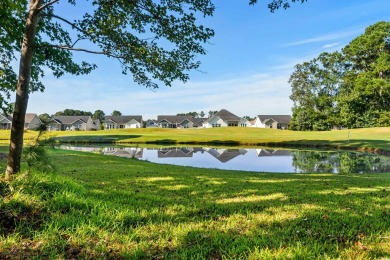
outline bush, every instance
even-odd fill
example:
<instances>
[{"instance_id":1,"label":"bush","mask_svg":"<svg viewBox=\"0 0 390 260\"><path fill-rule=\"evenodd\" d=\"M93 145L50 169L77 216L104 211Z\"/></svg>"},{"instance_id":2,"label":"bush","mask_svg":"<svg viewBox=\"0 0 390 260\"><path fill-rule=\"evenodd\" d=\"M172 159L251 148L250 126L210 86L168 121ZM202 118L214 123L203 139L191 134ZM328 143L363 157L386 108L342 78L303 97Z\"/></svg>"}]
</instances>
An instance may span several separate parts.
<instances>
[{"instance_id":1,"label":"bush","mask_svg":"<svg viewBox=\"0 0 390 260\"><path fill-rule=\"evenodd\" d=\"M43 172L53 172L54 168L47 153L47 149L54 148L55 141L51 138L43 138L45 131L40 131L37 137L31 145L27 146L24 150L24 160L26 161L29 170L36 169Z\"/></svg>"}]
</instances>

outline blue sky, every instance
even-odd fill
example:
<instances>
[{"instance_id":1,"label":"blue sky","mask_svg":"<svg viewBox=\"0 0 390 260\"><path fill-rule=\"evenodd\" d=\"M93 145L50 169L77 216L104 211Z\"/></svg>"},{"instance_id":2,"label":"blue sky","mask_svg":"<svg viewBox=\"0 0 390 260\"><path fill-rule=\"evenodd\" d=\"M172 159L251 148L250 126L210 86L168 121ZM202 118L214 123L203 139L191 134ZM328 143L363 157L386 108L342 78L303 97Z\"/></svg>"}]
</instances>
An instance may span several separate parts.
<instances>
[{"instance_id":1,"label":"blue sky","mask_svg":"<svg viewBox=\"0 0 390 260\"><path fill-rule=\"evenodd\" d=\"M191 79L185 84L177 82L171 87L162 86L154 91L133 83L131 75L122 75L118 61L95 55L75 53L75 57L84 59L97 64L98 68L89 75L79 76L67 75L59 79L49 76L44 79L46 89L44 93L33 93L29 100L29 112L52 114L67 108L89 111L100 109L109 114L114 110L118 110L127 115L143 115L144 119L156 118L158 114L175 114L183 112L218 110L224 108L240 116L248 115L253 116L260 114L291 114L292 103L289 97L291 89L287 81L296 64L312 59L322 52L339 50L357 36L363 33L366 27L379 21L390 21L390 0L310 0L303 4L295 4L289 9L270 13L267 7L267 0L259 0L260 4L253 6L248 5L249 0L215 0L216 10L214 16L207 19L204 23L215 30L215 37L206 45L207 55L198 57L202 63L200 70L205 73L191 72ZM76 13L81 7L76 5L77 9L61 8L62 16Z\"/></svg>"}]
</instances>

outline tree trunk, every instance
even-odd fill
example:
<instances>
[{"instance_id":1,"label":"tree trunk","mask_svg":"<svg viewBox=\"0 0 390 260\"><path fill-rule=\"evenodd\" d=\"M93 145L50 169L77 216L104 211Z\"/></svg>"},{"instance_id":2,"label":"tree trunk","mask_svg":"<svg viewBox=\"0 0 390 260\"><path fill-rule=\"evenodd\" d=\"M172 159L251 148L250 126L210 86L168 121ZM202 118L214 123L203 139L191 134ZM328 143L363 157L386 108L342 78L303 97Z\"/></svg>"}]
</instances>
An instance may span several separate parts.
<instances>
[{"instance_id":1,"label":"tree trunk","mask_svg":"<svg viewBox=\"0 0 390 260\"><path fill-rule=\"evenodd\" d=\"M16 91L16 100L13 115L11 133L9 151L5 179L11 181L14 174L20 171L20 167L23 144L23 140L25 117L28 103L29 91L29 86L31 75L31 70L33 54L33 47L37 24L38 22L39 8L41 5L43 0L30 0L29 11L27 15L25 31L23 37L21 52L18 81Z\"/></svg>"}]
</instances>

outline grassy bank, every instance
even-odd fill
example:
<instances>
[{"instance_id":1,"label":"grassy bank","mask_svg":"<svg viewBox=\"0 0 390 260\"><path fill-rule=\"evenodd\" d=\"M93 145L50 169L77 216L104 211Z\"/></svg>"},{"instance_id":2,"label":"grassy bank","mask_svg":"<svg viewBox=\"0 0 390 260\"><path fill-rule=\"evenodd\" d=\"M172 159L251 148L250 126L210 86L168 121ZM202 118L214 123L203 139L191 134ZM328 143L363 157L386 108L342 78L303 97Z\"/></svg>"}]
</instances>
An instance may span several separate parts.
<instances>
[{"instance_id":1,"label":"grassy bank","mask_svg":"<svg viewBox=\"0 0 390 260\"><path fill-rule=\"evenodd\" d=\"M55 150L51 153L52 159L57 168L57 174L34 173L10 184L1 183L0 192L4 199L0 203L0 258L76 258L104 259L108 258L127 259L142 258L205 259L238 258L261 259L311 259L326 258L357 259L380 258L386 259L390 257L390 174L360 175L341 175L325 174L319 175L275 174L204 169L154 164L147 162L94 154Z\"/></svg>"},{"instance_id":2,"label":"grassy bank","mask_svg":"<svg viewBox=\"0 0 390 260\"><path fill-rule=\"evenodd\" d=\"M255 146L259 145L280 146L330 147L332 148L355 149L388 152L390 152L390 128L373 128L317 132L319 131L305 132L268 129L230 127L232 128L192 129L127 129L96 131L75 131L49 132L48 136L55 136L58 141L70 143L135 143L184 144L202 145L205 144L236 145ZM0 131L0 141L4 143L8 143L9 131L3 131ZM32 131L26 131L25 138L27 141L33 138L36 133Z\"/></svg>"}]
</instances>

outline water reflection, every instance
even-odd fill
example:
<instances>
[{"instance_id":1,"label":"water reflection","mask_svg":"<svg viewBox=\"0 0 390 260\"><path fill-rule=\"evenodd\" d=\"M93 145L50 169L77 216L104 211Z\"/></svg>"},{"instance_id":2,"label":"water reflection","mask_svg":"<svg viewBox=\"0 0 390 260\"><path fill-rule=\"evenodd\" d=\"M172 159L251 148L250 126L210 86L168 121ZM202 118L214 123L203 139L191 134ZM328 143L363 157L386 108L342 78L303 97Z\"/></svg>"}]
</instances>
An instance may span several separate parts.
<instances>
[{"instance_id":1,"label":"water reflection","mask_svg":"<svg viewBox=\"0 0 390 260\"><path fill-rule=\"evenodd\" d=\"M139 147L121 147L61 146L62 149L67 149L90 152L95 152L110 155L147 160L152 162L188 166L225 169L254 171L275 172L318 173L365 173L386 172L390 172L390 157L382 156L374 154L342 151L294 150L260 148L256 149L238 148L220 148L166 147L152 149Z\"/></svg>"},{"instance_id":2,"label":"water reflection","mask_svg":"<svg viewBox=\"0 0 390 260\"><path fill-rule=\"evenodd\" d=\"M204 148L205 150L206 151L215 158L222 163L225 163L233 159L238 156L243 155L244 155L248 152L247 151L246 149L222 149L208 148Z\"/></svg>"}]
</instances>

